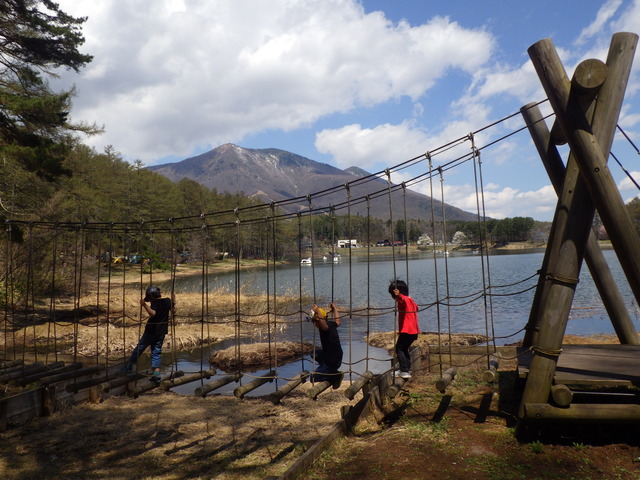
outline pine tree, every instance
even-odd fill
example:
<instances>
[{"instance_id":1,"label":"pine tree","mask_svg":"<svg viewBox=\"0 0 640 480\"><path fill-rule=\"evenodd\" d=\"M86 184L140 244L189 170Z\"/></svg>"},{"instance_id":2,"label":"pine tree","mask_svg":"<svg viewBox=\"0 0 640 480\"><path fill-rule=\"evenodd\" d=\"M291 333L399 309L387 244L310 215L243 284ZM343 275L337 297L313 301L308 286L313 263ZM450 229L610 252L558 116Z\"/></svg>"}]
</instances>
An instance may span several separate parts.
<instances>
[{"instance_id":1,"label":"pine tree","mask_svg":"<svg viewBox=\"0 0 640 480\"><path fill-rule=\"evenodd\" d=\"M56 77L56 69L65 68L77 71L93 59L90 55L83 54L77 49L85 42L80 28L87 18L74 18L61 11L56 3L49 0L1 0L0 5L0 161L6 173L0 181L0 207L5 214L20 210L24 206L18 194L34 180L47 182L69 172L62 164L73 143L72 133L81 131L90 134L99 132L94 126L70 123L68 117L74 92L73 87L65 91L53 92L47 80Z\"/></svg>"}]
</instances>

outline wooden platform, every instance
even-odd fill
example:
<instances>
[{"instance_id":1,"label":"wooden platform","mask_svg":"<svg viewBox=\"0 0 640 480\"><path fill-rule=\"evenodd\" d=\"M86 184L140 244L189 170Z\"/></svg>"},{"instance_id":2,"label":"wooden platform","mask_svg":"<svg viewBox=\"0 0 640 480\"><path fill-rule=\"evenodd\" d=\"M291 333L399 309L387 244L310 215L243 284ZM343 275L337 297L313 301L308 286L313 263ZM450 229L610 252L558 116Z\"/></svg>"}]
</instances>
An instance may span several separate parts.
<instances>
[{"instance_id":1,"label":"wooden platform","mask_svg":"<svg viewBox=\"0 0 640 480\"><path fill-rule=\"evenodd\" d=\"M584 385L604 387L640 387L640 346L636 345L563 345L559 358L554 378L555 384L576 385ZM530 367L532 353L523 347L518 347L518 373L521 378L526 378Z\"/></svg>"}]
</instances>

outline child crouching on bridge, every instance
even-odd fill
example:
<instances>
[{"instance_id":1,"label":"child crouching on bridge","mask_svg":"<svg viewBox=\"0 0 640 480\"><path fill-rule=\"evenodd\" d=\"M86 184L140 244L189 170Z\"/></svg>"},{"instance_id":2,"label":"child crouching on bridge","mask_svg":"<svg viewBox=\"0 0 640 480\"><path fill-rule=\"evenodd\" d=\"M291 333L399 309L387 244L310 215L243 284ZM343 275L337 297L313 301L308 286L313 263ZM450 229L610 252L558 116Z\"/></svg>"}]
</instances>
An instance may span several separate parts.
<instances>
[{"instance_id":1,"label":"child crouching on bridge","mask_svg":"<svg viewBox=\"0 0 640 480\"><path fill-rule=\"evenodd\" d=\"M315 360L319 364L313 379L315 381L327 381L333 384L333 388L338 388L341 382L343 374L339 372L342 360L343 354L339 336L337 329L340 325L340 317L337 309L334 303L330 303L329 311L334 315L332 320L328 319L327 312L313 303L310 319L319 331L321 344L321 349L316 350L315 355Z\"/></svg>"}]
</instances>

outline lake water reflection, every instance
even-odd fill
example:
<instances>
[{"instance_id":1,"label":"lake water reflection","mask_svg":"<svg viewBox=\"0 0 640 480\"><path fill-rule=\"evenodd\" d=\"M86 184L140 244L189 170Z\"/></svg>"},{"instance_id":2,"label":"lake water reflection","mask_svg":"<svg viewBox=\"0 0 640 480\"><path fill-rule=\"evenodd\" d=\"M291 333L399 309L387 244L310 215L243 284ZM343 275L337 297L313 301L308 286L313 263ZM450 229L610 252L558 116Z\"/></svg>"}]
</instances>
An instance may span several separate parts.
<instances>
[{"instance_id":1,"label":"lake water reflection","mask_svg":"<svg viewBox=\"0 0 640 480\"><path fill-rule=\"evenodd\" d=\"M536 251L496 254L483 259L478 255L453 253L449 256L425 254L405 258L397 254L393 256L350 257L347 249L337 263L323 261L321 256L311 265L286 265L240 272L240 286L255 294L269 291L272 296L295 295L301 292L322 306L334 301L342 310L357 311L366 307L386 309L390 313L394 303L386 289L394 277L408 281L411 294L422 310L419 315L421 330L429 331L476 333L494 335L498 345L515 342L523 338L522 330L527 321L544 252ZM344 314L340 334L345 352L343 369L348 369L347 363L352 363L352 371L361 373L367 370L379 373L389 368L389 357L385 351L367 346L363 340L367 332L394 331L394 313L369 318ZM566 333L581 335L615 333L585 264L576 292ZM604 253L631 314L635 327L639 329L638 308L613 251L607 249ZM291 339L318 343L312 324L304 323L301 330L298 324L291 331L278 332L278 340ZM235 292L236 284L235 273L214 274L208 279L209 289L226 288ZM180 369L198 371L211 353L207 351L182 357ZM303 369L312 370L308 357L300 361L278 368L279 377L293 377ZM201 291L201 276L180 280L176 282L176 291ZM261 395L276 388L268 383L253 394ZM492 297L483 297L480 293L490 286ZM217 344L216 349L228 346ZM436 307L438 297L442 303ZM256 341L247 337L246 342Z\"/></svg>"}]
</instances>

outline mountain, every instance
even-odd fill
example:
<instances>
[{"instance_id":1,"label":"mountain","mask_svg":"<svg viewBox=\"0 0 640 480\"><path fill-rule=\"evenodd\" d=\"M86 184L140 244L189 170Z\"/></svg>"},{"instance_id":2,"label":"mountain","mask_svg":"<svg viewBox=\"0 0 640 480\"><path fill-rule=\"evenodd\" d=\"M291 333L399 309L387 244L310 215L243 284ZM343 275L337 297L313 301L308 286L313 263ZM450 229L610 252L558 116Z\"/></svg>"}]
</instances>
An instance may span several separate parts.
<instances>
[{"instance_id":1,"label":"mountain","mask_svg":"<svg viewBox=\"0 0 640 480\"><path fill-rule=\"evenodd\" d=\"M279 149L247 149L231 144L226 144L205 153L179 162L148 167L152 170L175 182L183 178L188 178L218 192L243 193L248 196L256 197L267 203L290 199L298 199L281 206L285 211L294 212L308 207L307 194L320 192L368 177L369 173L355 166L344 170ZM383 219L389 219L389 204L386 180L372 177L369 181L360 181L350 186L351 214L367 215L366 195L371 195L369 212L371 216ZM401 188L392 193L393 219L403 219L405 202L408 219L431 219L432 203L430 197L415 192L407 188L405 201ZM348 195L345 187L313 198L312 205L316 209L335 205L337 215L346 215ZM476 215L445 204L446 220L476 220ZM442 215L441 202L433 200L435 218L440 219Z\"/></svg>"}]
</instances>

